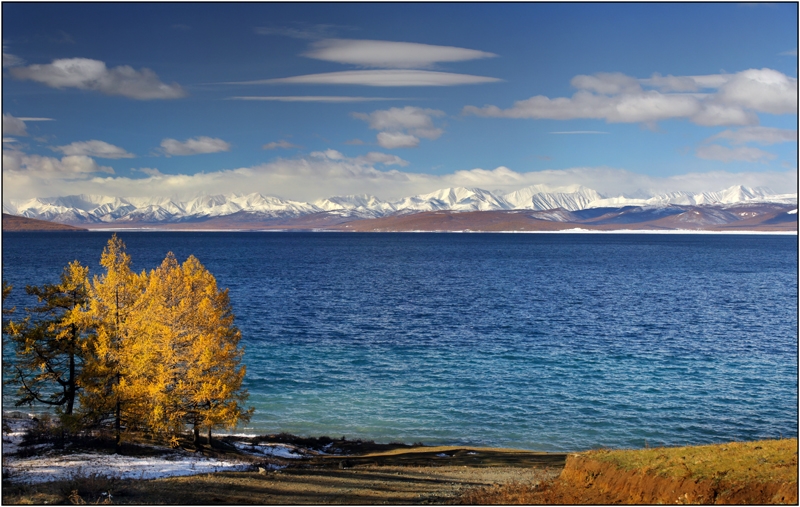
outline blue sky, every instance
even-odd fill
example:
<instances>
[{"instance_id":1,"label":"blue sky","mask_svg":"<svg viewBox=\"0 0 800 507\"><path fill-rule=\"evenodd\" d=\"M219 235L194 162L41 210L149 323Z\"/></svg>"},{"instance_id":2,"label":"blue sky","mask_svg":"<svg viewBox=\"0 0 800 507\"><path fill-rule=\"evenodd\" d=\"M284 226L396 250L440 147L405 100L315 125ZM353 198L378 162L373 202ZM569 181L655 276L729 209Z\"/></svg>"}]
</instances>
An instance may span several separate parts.
<instances>
[{"instance_id":1,"label":"blue sky","mask_svg":"<svg viewBox=\"0 0 800 507\"><path fill-rule=\"evenodd\" d=\"M771 187L774 192L797 192L797 4L646 3L642 4L450 4L359 4L4 3L2 7L3 71L3 200L85 193L123 196L163 196L183 199L202 194L254 192L303 201L336 195L368 193L387 200L459 185L509 192L535 183L557 186L582 184L610 196L721 189L736 184Z\"/></svg>"}]
</instances>

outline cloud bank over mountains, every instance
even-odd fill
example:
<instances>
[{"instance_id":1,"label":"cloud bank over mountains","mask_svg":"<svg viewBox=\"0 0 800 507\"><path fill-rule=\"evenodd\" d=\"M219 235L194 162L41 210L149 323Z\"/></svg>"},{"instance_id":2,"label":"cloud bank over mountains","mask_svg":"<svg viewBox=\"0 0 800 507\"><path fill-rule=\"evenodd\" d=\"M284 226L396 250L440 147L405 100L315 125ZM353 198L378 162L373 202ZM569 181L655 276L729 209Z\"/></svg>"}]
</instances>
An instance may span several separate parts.
<instances>
[{"instance_id":1,"label":"cloud bank over mountains","mask_svg":"<svg viewBox=\"0 0 800 507\"><path fill-rule=\"evenodd\" d=\"M137 197L163 195L183 199L199 194L216 193L246 193L255 191L288 199L310 201L331 195L369 194L388 200L435 191L440 188L459 187L476 187L508 192L527 186L541 184L559 187L578 184L593 188L605 195L652 195L677 191L700 192L737 185L752 187L767 187L780 194L796 192L797 172L701 172L663 177L648 176L617 168L603 167L583 167L560 170L518 172L502 166L489 170L479 168L438 175L402 171L393 167L406 167L408 162L395 155L375 151L359 157L348 157L335 149L292 158L279 158L271 162L243 168L187 174L165 174L151 170L141 170L148 176L139 178L98 174L105 173L113 174L113 169L99 165L88 156L66 156L61 159L26 155L22 151L6 149L3 154L4 198L19 199L53 196L51 181L59 179L58 191L59 195L78 194L92 194Z\"/></svg>"}]
</instances>

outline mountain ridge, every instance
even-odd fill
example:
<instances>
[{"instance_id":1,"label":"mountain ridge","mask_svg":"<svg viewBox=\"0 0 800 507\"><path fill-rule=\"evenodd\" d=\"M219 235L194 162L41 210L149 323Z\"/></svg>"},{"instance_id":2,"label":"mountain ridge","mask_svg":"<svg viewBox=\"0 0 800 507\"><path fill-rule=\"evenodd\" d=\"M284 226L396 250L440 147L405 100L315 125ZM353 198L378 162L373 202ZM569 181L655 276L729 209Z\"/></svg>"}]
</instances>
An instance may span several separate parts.
<instances>
[{"instance_id":1,"label":"mountain ridge","mask_svg":"<svg viewBox=\"0 0 800 507\"><path fill-rule=\"evenodd\" d=\"M652 196L648 198L606 197L592 189L578 185L563 187L550 187L546 185L532 185L509 193L501 194L478 188L452 187L387 202L368 194L335 196L310 202L294 201L258 193L202 195L183 202L163 197L118 197L84 194L3 202L3 213L73 225L154 224L181 223L247 214L253 219L296 219L321 214L329 214L346 220L373 219L404 214L441 211L458 212L528 210L537 212L555 210L570 212L599 208L648 207L731 205L745 203L770 203L791 204L797 202L797 194L776 194L765 188L752 188L739 185L714 192L675 192Z\"/></svg>"}]
</instances>

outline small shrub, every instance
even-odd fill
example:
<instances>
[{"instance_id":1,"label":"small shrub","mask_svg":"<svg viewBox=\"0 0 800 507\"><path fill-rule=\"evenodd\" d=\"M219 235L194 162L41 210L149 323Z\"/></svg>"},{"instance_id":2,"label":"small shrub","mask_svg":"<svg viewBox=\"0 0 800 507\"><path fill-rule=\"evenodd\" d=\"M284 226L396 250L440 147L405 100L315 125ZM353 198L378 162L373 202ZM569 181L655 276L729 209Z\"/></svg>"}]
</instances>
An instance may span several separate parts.
<instances>
[{"instance_id":1,"label":"small shrub","mask_svg":"<svg viewBox=\"0 0 800 507\"><path fill-rule=\"evenodd\" d=\"M61 489L65 501L71 504L108 504L112 503L113 496L118 492L120 479L116 477L111 477L95 473L83 475L79 469L70 480L66 481Z\"/></svg>"},{"instance_id":2,"label":"small shrub","mask_svg":"<svg viewBox=\"0 0 800 507\"><path fill-rule=\"evenodd\" d=\"M56 439L61 437L62 432L61 427L57 420L53 418L48 413L44 413L32 418L32 423L23 435L22 445L31 445L51 442Z\"/></svg>"}]
</instances>

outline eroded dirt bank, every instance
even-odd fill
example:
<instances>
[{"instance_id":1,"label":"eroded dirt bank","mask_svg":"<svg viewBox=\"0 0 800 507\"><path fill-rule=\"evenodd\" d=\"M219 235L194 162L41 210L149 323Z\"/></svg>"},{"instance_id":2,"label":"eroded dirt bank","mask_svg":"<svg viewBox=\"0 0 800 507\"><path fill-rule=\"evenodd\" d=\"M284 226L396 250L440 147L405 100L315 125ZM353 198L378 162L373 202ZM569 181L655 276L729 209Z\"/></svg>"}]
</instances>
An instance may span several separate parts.
<instances>
[{"instance_id":1,"label":"eroded dirt bank","mask_svg":"<svg viewBox=\"0 0 800 507\"><path fill-rule=\"evenodd\" d=\"M648 470L623 470L612 463L600 461L584 455L569 455L564 469L558 479L544 485L532 494L529 500L533 503L562 504L673 504L677 503L728 504L798 504L797 483L781 482L770 483L727 481L723 472L711 479L694 479L688 476L680 478L660 476Z\"/></svg>"}]
</instances>

